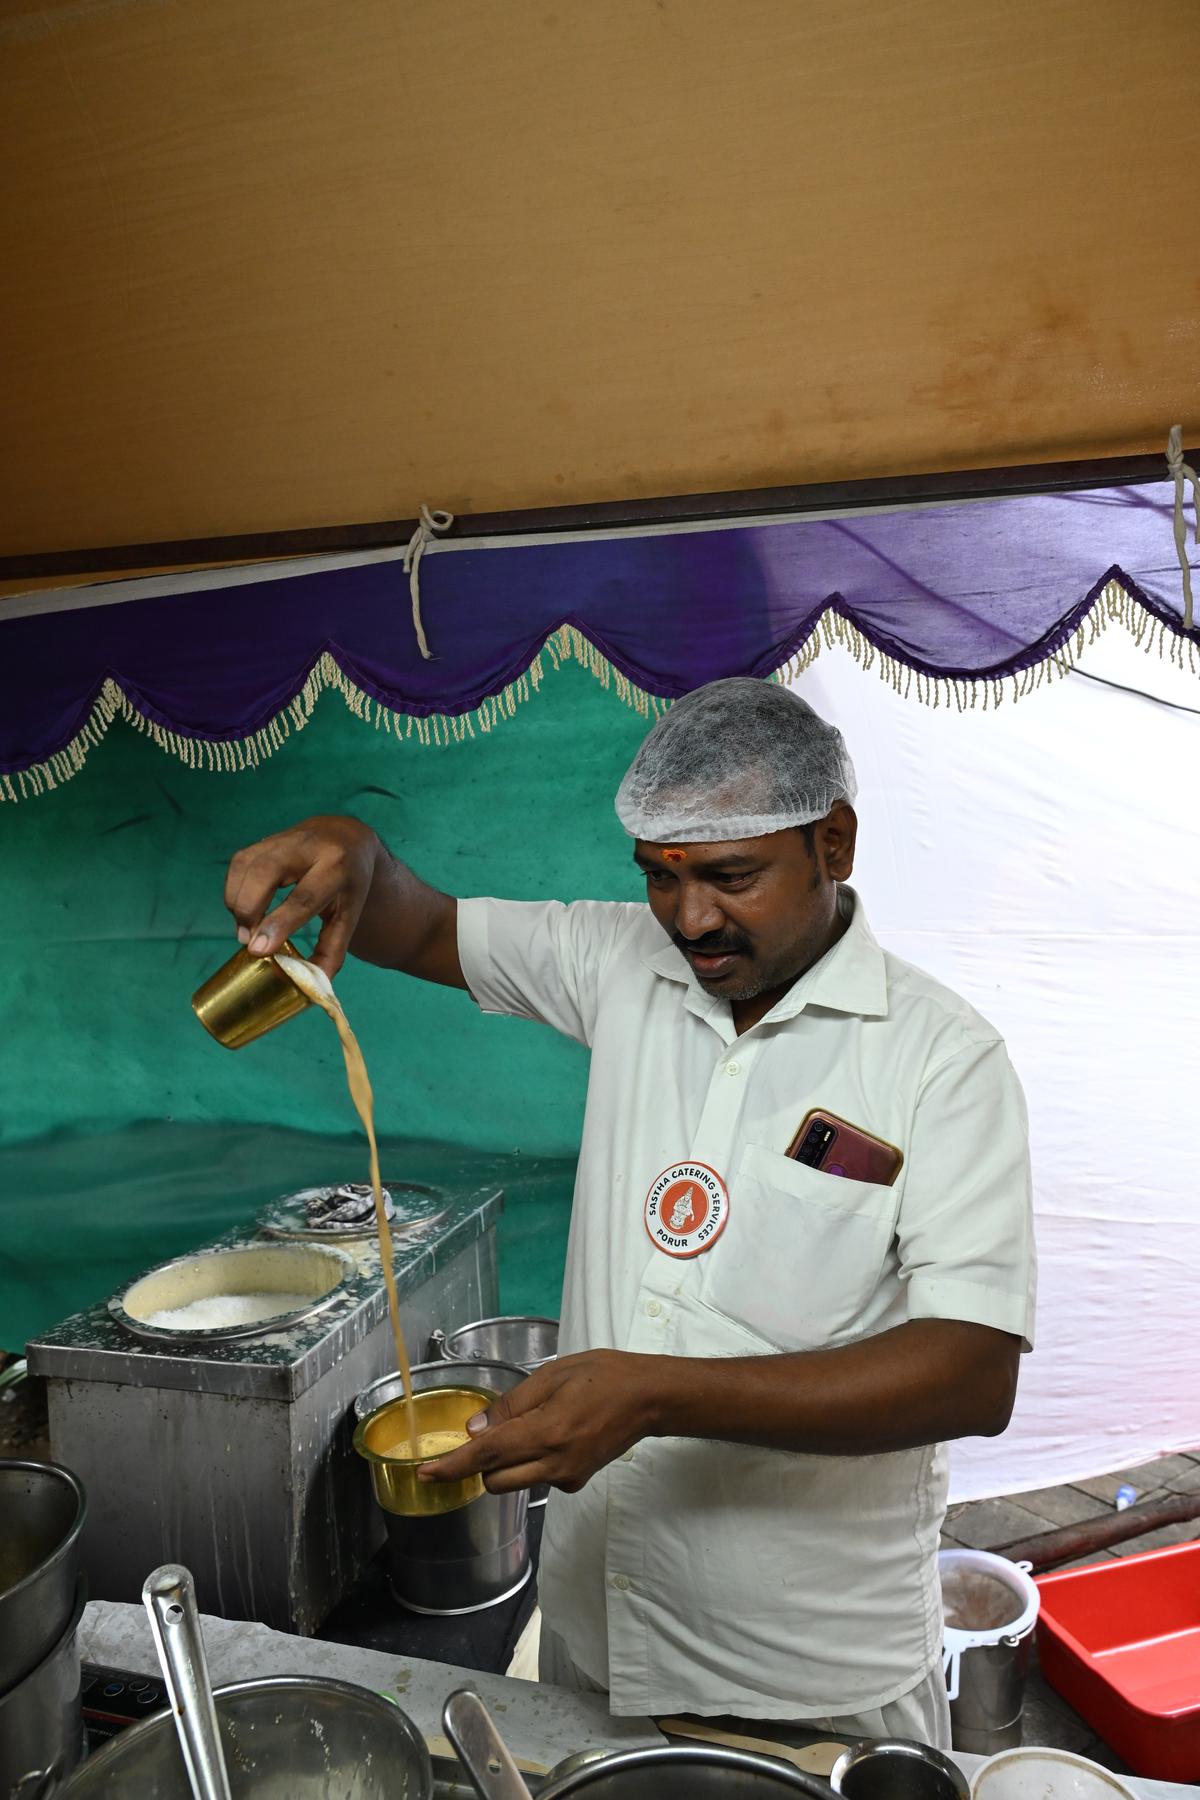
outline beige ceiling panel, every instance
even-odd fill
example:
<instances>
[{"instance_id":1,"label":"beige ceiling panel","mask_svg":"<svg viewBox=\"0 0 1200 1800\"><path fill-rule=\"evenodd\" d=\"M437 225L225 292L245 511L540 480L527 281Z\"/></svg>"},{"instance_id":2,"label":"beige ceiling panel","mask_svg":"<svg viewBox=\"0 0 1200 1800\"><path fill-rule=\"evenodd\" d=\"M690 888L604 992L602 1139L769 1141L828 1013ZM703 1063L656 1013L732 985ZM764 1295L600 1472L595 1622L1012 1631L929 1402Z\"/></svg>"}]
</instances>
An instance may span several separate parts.
<instances>
[{"instance_id":1,"label":"beige ceiling panel","mask_svg":"<svg viewBox=\"0 0 1200 1800\"><path fill-rule=\"evenodd\" d=\"M390 0L8 0L0 6L3 423L0 549L8 553L407 516L420 502L478 511L1159 449L1173 419L1200 431L1200 235L1192 205L1200 153L1200 9L1159 0L866 0L852 7L785 0L474 0L417 6Z\"/></svg>"}]
</instances>

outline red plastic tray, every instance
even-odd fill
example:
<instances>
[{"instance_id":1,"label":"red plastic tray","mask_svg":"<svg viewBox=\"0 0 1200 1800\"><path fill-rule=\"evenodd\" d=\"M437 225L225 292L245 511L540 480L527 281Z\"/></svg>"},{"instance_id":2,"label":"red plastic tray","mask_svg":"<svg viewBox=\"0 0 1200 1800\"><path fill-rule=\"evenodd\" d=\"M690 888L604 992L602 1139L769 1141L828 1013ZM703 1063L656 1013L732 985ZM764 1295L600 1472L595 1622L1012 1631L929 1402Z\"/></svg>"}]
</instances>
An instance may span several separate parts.
<instances>
[{"instance_id":1,"label":"red plastic tray","mask_svg":"<svg viewBox=\"0 0 1200 1800\"><path fill-rule=\"evenodd\" d=\"M1200 1541L1038 1578L1042 1604L1038 1627L1039 1658L1045 1678L1138 1775L1181 1783L1200 1779Z\"/></svg>"}]
</instances>

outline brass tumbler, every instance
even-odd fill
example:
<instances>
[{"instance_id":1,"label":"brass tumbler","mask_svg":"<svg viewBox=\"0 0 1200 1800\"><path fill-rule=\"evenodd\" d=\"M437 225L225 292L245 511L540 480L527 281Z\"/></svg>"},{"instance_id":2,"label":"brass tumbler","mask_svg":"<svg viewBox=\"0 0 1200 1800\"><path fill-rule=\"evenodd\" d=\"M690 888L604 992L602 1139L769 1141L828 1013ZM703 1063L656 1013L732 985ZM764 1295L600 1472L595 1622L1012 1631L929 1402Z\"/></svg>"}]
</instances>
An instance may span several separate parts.
<instances>
[{"instance_id":1,"label":"brass tumbler","mask_svg":"<svg viewBox=\"0 0 1200 1800\"><path fill-rule=\"evenodd\" d=\"M403 1396L387 1403L357 1424L353 1441L355 1450L369 1463L376 1500L387 1513L415 1516L447 1512L470 1503L484 1493L483 1477L477 1474L449 1482L422 1482L417 1473L423 1463L439 1460L437 1456L398 1456L390 1453L389 1446L408 1443ZM443 1387L415 1393L413 1399L419 1436L433 1431L461 1431L466 1442L466 1421L495 1403L495 1394L483 1388Z\"/></svg>"},{"instance_id":2,"label":"brass tumbler","mask_svg":"<svg viewBox=\"0 0 1200 1800\"><path fill-rule=\"evenodd\" d=\"M241 948L195 992L191 1004L198 1019L217 1041L232 1050L244 1046L313 1004L272 957L251 956L247 949ZM294 958L302 955L289 941L281 948Z\"/></svg>"}]
</instances>

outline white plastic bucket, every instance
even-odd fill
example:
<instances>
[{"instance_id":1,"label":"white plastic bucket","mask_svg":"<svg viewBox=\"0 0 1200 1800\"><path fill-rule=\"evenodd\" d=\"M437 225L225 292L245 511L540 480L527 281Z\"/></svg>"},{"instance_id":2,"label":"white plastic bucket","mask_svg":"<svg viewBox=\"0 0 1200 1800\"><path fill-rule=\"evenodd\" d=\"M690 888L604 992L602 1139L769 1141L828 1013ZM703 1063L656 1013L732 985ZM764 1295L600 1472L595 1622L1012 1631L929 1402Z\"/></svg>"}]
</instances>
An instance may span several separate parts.
<instances>
[{"instance_id":1,"label":"white plastic bucket","mask_svg":"<svg viewBox=\"0 0 1200 1800\"><path fill-rule=\"evenodd\" d=\"M1031 1564L1016 1564L1003 1557L977 1550L944 1550L939 1553L939 1571L944 1582L947 1573L962 1571L988 1576L1010 1590L1014 1596L1014 1617L1000 1624L974 1629L946 1626L944 1630L943 1668L947 1679L949 1701L954 1702L960 1695L962 1657L967 1650L1023 1640L1035 1627L1040 1605L1040 1593L1030 1576Z\"/></svg>"},{"instance_id":2,"label":"white plastic bucket","mask_svg":"<svg viewBox=\"0 0 1200 1800\"><path fill-rule=\"evenodd\" d=\"M973 1627L946 1625L944 1632L943 1666L951 1712L952 1735L955 1748L987 1755L1019 1742L1030 1637L1038 1617L1041 1596L1030 1575L1030 1564L1016 1564L1001 1556L977 1550L947 1550L939 1554L939 1570L944 1590L949 1576L974 1574L1002 1587L1011 1598L1011 1607L1001 1607L1001 1620Z\"/></svg>"}]
</instances>

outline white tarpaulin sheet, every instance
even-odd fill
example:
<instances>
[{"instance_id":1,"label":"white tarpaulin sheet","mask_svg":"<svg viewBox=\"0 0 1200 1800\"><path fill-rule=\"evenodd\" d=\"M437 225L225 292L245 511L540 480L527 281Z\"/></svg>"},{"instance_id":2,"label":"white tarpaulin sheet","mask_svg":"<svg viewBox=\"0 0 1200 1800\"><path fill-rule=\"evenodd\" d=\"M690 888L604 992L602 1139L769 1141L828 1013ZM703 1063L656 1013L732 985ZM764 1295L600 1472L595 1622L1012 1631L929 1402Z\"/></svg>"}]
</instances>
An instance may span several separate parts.
<instances>
[{"instance_id":1,"label":"white tarpaulin sheet","mask_svg":"<svg viewBox=\"0 0 1200 1800\"><path fill-rule=\"evenodd\" d=\"M1196 1154L1200 1087L1200 900L1200 717L1074 674L995 713L936 710L906 702L839 652L822 656L796 687L844 730L859 773L860 848L855 880L879 940L963 994L1002 1030L1025 1088L1030 1113L1040 1267L1036 1352L1025 1359L1014 1420L1001 1438L964 1440L954 1448L951 1498L964 1500L1082 1479L1200 1443L1200 1157ZM1112 633L1086 653L1084 670L1195 707L1196 682Z\"/></svg>"}]
</instances>

